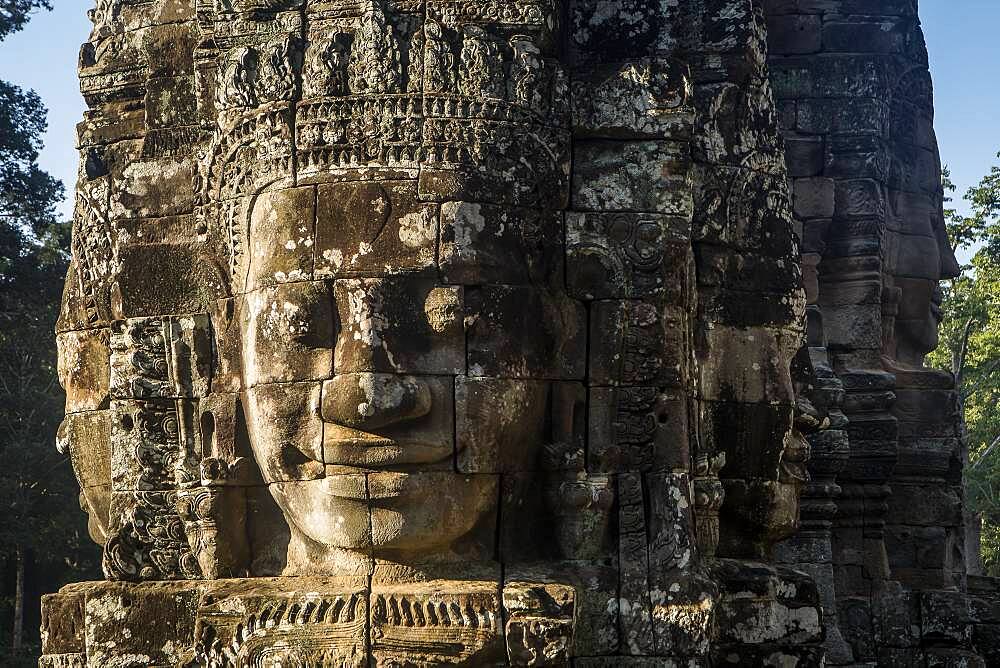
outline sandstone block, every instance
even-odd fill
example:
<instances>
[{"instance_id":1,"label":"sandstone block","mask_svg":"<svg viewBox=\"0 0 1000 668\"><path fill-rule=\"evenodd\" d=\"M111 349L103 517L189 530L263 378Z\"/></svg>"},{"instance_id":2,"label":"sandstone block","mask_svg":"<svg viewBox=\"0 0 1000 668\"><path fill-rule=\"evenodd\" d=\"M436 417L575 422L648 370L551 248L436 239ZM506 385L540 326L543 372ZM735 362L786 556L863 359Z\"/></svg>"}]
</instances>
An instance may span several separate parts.
<instances>
[{"instance_id":1,"label":"sandstone block","mask_svg":"<svg viewBox=\"0 0 1000 668\"><path fill-rule=\"evenodd\" d=\"M407 273L434 273L438 240L438 205L418 201L415 182L409 181L387 181L376 183L360 183L354 182L319 185L317 195L316 249L316 272L318 277L378 276Z\"/></svg>"},{"instance_id":2,"label":"sandstone block","mask_svg":"<svg viewBox=\"0 0 1000 668\"><path fill-rule=\"evenodd\" d=\"M888 64L885 59L876 55L842 55L838 54L821 58L809 58L805 56L794 56L772 62L770 79L776 98L812 98L857 97L877 98L881 92L890 88L889 80L890 74Z\"/></svg>"},{"instance_id":3,"label":"sandstone block","mask_svg":"<svg viewBox=\"0 0 1000 668\"><path fill-rule=\"evenodd\" d=\"M152 79L148 82L145 98L145 117L148 128L162 128L193 125L197 123L197 115L193 76L169 76Z\"/></svg>"},{"instance_id":4,"label":"sandstone block","mask_svg":"<svg viewBox=\"0 0 1000 668\"><path fill-rule=\"evenodd\" d=\"M118 159L112 166L112 184L109 207L111 218L149 218L192 213L194 206L194 194L191 186L194 176L192 160L182 157L163 157L152 159L142 159L139 145L123 145Z\"/></svg>"},{"instance_id":5,"label":"sandstone block","mask_svg":"<svg viewBox=\"0 0 1000 668\"><path fill-rule=\"evenodd\" d=\"M792 411L791 405L762 403L707 402L703 419L702 445L710 452L726 452L726 466L722 469L721 477L759 477L773 480L777 478L777 467L783 447L784 437L791 425Z\"/></svg>"},{"instance_id":6,"label":"sandstone block","mask_svg":"<svg viewBox=\"0 0 1000 668\"><path fill-rule=\"evenodd\" d=\"M649 587L649 562L647 550L644 487L641 474L624 474L617 477L619 509L618 524L619 541L618 554L619 563L618 582L618 611L620 636L619 651L637 655L652 655L655 651L652 618L652 605Z\"/></svg>"},{"instance_id":7,"label":"sandstone block","mask_svg":"<svg viewBox=\"0 0 1000 668\"><path fill-rule=\"evenodd\" d=\"M38 663L39 668L86 668L86 655L83 653L69 653L65 654L48 654L40 656Z\"/></svg>"},{"instance_id":8,"label":"sandstone block","mask_svg":"<svg viewBox=\"0 0 1000 668\"><path fill-rule=\"evenodd\" d=\"M777 54L805 54L818 52L821 47L821 30L822 22L820 16L807 14L793 14L783 15L779 14L770 16L767 23L771 53Z\"/></svg>"},{"instance_id":9,"label":"sandstone block","mask_svg":"<svg viewBox=\"0 0 1000 668\"><path fill-rule=\"evenodd\" d=\"M657 302L631 300L594 302L590 311L590 340L588 384L593 385L651 385L675 387L682 387L685 378L687 345L684 318L672 319Z\"/></svg>"},{"instance_id":10,"label":"sandstone block","mask_svg":"<svg viewBox=\"0 0 1000 668\"><path fill-rule=\"evenodd\" d=\"M968 598L961 593L953 591L922 592L920 599L920 608L922 624L922 636L925 641L951 642L960 645L969 641L972 632L971 615Z\"/></svg>"},{"instance_id":11,"label":"sandstone block","mask_svg":"<svg viewBox=\"0 0 1000 668\"><path fill-rule=\"evenodd\" d=\"M56 438L56 446L59 451L70 455L77 478L82 489L111 485L111 410L101 410L81 413L67 414L59 428Z\"/></svg>"},{"instance_id":12,"label":"sandstone block","mask_svg":"<svg viewBox=\"0 0 1000 668\"><path fill-rule=\"evenodd\" d=\"M790 303L795 298L794 287L802 282L802 267L797 263L792 263L782 259L764 256L749 252L736 252L728 248L706 245L697 249L695 256L699 286L720 286L746 295L742 301L747 301L752 294L754 299L763 301L766 296L786 295ZM776 322L787 322L785 319Z\"/></svg>"},{"instance_id":13,"label":"sandstone block","mask_svg":"<svg viewBox=\"0 0 1000 668\"><path fill-rule=\"evenodd\" d=\"M830 52L900 53L904 48L906 39L904 24L891 21L873 22L863 21L840 21L833 20L824 22L822 30L822 38L824 50Z\"/></svg>"},{"instance_id":14,"label":"sandstone block","mask_svg":"<svg viewBox=\"0 0 1000 668\"><path fill-rule=\"evenodd\" d=\"M323 476L323 425L321 417L321 382L265 384L250 388L245 392L244 408L255 458L267 483L291 480L308 480Z\"/></svg>"},{"instance_id":15,"label":"sandstone block","mask_svg":"<svg viewBox=\"0 0 1000 668\"><path fill-rule=\"evenodd\" d=\"M836 201L835 210L838 217L850 218L863 217L880 217L885 215L886 207L884 191L876 181L867 179L853 179L849 180L838 180L836 184Z\"/></svg>"},{"instance_id":16,"label":"sandstone block","mask_svg":"<svg viewBox=\"0 0 1000 668\"><path fill-rule=\"evenodd\" d=\"M505 582L503 590L503 605L507 615L504 632L508 659L512 664L527 666L542 666L567 663L572 653L574 620L576 615L574 588L565 585L519 582Z\"/></svg>"},{"instance_id":17,"label":"sandstone block","mask_svg":"<svg viewBox=\"0 0 1000 668\"><path fill-rule=\"evenodd\" d=\"M102 567L108 579L132 581L198 579L201 575L199 566L185 535L183 523L177 512L177 494L176 490L144 491L113 491L111 497L110 524L102 562Z\"/></svg>"},{"instance_id":18,"label":"sandstone block","mask_svg":"<svg viewBox=\"0 0 1000 668\"><path fill-rule=\"evenodd\" d=\"M198 34L197 26L190 19L194 17L190 0L179 2L172 2L168 0L159 0L157 10L162 13L163 22L153 18L153 25L140 31L139 37L144 57L143 60L148 69L148 74L151 78L193 74L194 70L193 51L197 44Z\"/></svg>"},{"instance_id":19,"label":"sandstone block","mask_svg":"<svg viewBox=\"0 0 1000 668\"><path fill-rule=\"evenodd\" d=\"M678 60L667 58L650 58L618 64L601 66L577 73L572 88L574 134L578 136L627 139L646 138L682 138L690 133L692 119L687 105L689 73L687 66Z\"/></svg>"},{"instance_id":20,"label":"sandstone block","mask_svg":"<svg viewBox=\"0 0 1000 668\"><path fill-rule=\"evenodd\" d=\"M616 491L613 479L607 476L556 472L535 472L503 475L500 492L501 514L504 518L499 537L501 554L505 563L524 565L542 561L607 559L618 550L614 535L615 516L614 509Z\"/></svg>"},{"instance_id":21,"label":"sandstone block","mask_svg":"<svg viewBox=\"0 0 1000 668\"><path fill-rule=\"evenodd\" d=\"M588 470L605 473L662 470L685 460L688 453L687 427L687 403L679 393L662 392L656 387L619 387L615 388L591 388L590 394Z\"/></svg>"},{"instance_id":22,"label":"sandstone block","mask_svg":"<svg viewBox=\"0 0 1000 668\"><path fill-rule=\"evenodd\" d=\"M165 313L181 314L209 312L216 301L226 296L227 284L221 266L213 259L201 253L197 247L190 244L152 244L133 245L121 250L119 254L121 265L110 301L116 319L161 315Z\"/></svg>"},{"instance_id":23,"label":"sandstone block","mask_svg":"<svg viewBox=\"0 0 1000 668\"><path fill-rule=\"evenodd\" d=\"M496 522L498 505L500 476L491 474L462 475L451 471L419 471L411 473L378 471L368 474L368 492L371 502L371 533L375 556L391 556L400 552L440 555L442 561L462 562L470 560L487 560L495 553L497 534ZM440 506L430 502L434 498Z\"/></svg>"},{"instance_id":24,"label":"sandstone block","mask_svg":"<svg viewBox=\"0 0 1000 668\"><path fill-rule=\"evenodd\" d=\"M458 377L456 384L456 433L457 465L459 471L491 473L532 471L539 467L548 441L547 417L549 382L491 378L472 378Z\"/></svg>"},{"instance_id":25,"label":"sandstone block","mask_svg":"<svg viewBox=\"0 0 1000 668\"><path fill-rule=\"evenodd\" d=\"M323 461L328 465L370 468L385 466L418 466L421 470L438 469L454 470L455 459L456 397L456 387L450 376L407 376L373 373L345 373L323 382L321 413L323 420Z\"/></svg>"},{"instance_id":26,"label":"sandstone block","mask_svg":"<svg viewBox=\"0 0 1000 668\"><path fill-rule=\"evenodd\" d=\"M329 288L323 281L289 283L247 293L237 304L241 328L245 333L242 340L243 381L246 388L268 383L328 379L334 372L334 313Z\"/></svg>"},{"instance_id":27,"label":"sandstone block","mask_svg":"<svg viewBox=\"0 0 1000 668\"><path fill-rule=\"evenodd\" d=\"M111 403L111 480L115 492L147 490L167 490L173 488L178 475L197 470L191 403L173 399L151 399L147 400L117 399Z\"/></svg>"},{"instance_id":28,"label":"sandstone block","mask_svg":"<svg viewBox=\"0 0 1000 668\"><path fill-rule=\"evenodd\" d=\"M688 249L689 225L682 219L652 214L616 213L612 214L569 212L566 216L567 285L571 295L580 299L626 298L659 295L672 300L683 300L688 274Z\"/></svg>"},{"instance_id":29,"label":"sandstone block","mask_svg":"<svg viewBox=\"0 0 1000 668\"><path fill-rule=\"evenodd\" d=\"M822 173L825 162L824 143L822 138L813 138L788 138L785 142L786 149L785 156L786 163L790 177L797 178L818 176Z\"/></svg>"},{"instance_id":30,"label":"sandstone block","mask_svg":"<svg viewBox=\"0 0 1000 668\"><path fill-rule=\"evenodd\" d=\"M338 373L366 371L418 374L460 374L465 372L465 338L463 324L465 294L460 286L440 286L429 280L386 279L342 279L335 282L334 293L339 325L335 354L335 367Z\"/></svg>"},{"instance_id":31,"label":"sandstone block","mask_svg":"<svg viewBox=\"0 0 1000 668\"><path fill-rule=\"evenodd\" d=\"M586 312L582 304L556 291L529 287L488 285L468 290L466 309L469 375L514 378L563 379L582 379L585 371Z\"/></svg>"},{"instance_id":32,"label":"sandstone block","mask_svg":"<svg viewBox=\"0 0 1000 668\"><path fill-rule=\"evenodd\" d=\"M829 218L833 216L835 211L835 183L833 179L820 177L812 178L797 178L794 182L794 211L797 218Z\"/></svg>"},{"instance_id":33,"label":"sandstone block","mask_svg":"<svg viewBox=\"0 0 1000 668\"><path fill-rule=\"evenodd\" d=\"M685 216L692 206L686 185L691 159L678 143L663 141L633 141L624 143L596 140L577 142L575 146L575 159L578 165L572 185L572 208L584 211L632 212L636 211Z\"/></svg>"},{"instance_id":34,"label":"sandstone block","mask_svg":"<svg viewBox=\"0 0 1000 668\"><path fill-rule=\"evenodd\" d=\"M932 648L927 651L925 655L927 668L949 668L953 666L968 666L972 668L987 668L988 665L984 659L976 652L969 650L950 648Z\"/></svg>"},{"instance_id":35,"label":"sandstone block","mask_svg":"<svg viewBox=\"0 0 1000 668\"><path fill-rule=\"evenodd\" d=\"M431 664L460 664L490 666L506 664L503 634L503 604L497 584L487 582L432 583L401 589L390 587L373 589L371 607L371 649L376 665L390 665L417 660ZM410 648L415 639L426 649Z\"/></svg>"},{"instance_id":36,"label":"sandstone block","mask_svg":"<svg viewBox=\"0 0 1000 668\"><path fill-rule=\"evenodd\" d=\"M732 633L727 639L751 646L777 642L787 646L801 645L819 639L823 633L817 592L809 577L790 569L751 563L744 565L730 560L721 566L723 572L721 604L717 614L735 619L759 618L768 619L766 623L754 629L753 635L746 635L735 627L723 634Z\"/></svg>"},{"instance_id":37,"label":"sandstone block","mask_svg":"<svg viewBox=\"0 0 1000 668\"><path fill-rule=\"evenodd\" d=\"M269 485L269 491L291 524L292 539L304 542L299 536L323 544L347 547L370 554L372 543L371 508L366 477L364 473L332 473L321 478L290 480L280 480ZM286 567L289 572L307 574L309 563L315 558L308 552L297 554L290 550ZM343 572L347 566L346 562L338 568L338 572ZM343 521L330 521L330 517L340 517Z\"/></svg>"},{"instance_id":38,"label":"sandstone block","mask_svg":"<svg viewBox=\"0 0 1000 668\"><path fill-rule=\"evenodd\" d=\"M210 323L207 313L195 315L129 319L115 322L111 332L110 378L111 394L115 399L186 398L204 397L209 392L212 363Z\"/></svg>"},{"instance_id":39,"label":"sandstone block","mask_svg":"<svg viewBox=\"0 0 1000 668\"><path fill-rule=\"evenodd\" d=\"M150 666L174 664L182 660L184 649L194 645L195 619L199 597L198 587L188 584L144 584L140 589L117 583L102 583L94 585L87 595L86 605L87 633L86 641L88 665L98 665L110 668L126 668L140 662Z\"/></svg>"},{"instance_id":40,"label":"sandstone block","mask_svg":"<svg viewBox=\"0 0 1000 668\"><path fill-rule=\"evenodd\" d=\"M790 359L803 343L800 332L758 328L752 332L734 327L719 326L707 334L707 345L713 353L702 368L704 398L714 401L735 401L745 403L781 402L791 404L795 398L790 372L782 361Z\"/></svg>"},{"instance_id":41,"label":"sandstone block","mask_svg":"<svg viewBox=\"0 0 1000 668\"><path fill-rule=\"evenodd\" d=\"M563 233L561 216L550 212L469 202L443 202L440 211L441 238L439 259L441 274L446 282L464 284L500 283L518 285L547 283L563 264Z\"/></svg>"},{"instance_id":42,"label":"sandstone block","mask_svg":"<svg viewBox=\"0 0 1000 668\"><path fill-rule=\"evenodd\" d=\"M85 608L86 590L78 585L67 587L56 593L43 595L41 611L42 615L41 626L42 654L81 654L85 652Z\"/></svg>"},{"instance_id":43,"label":"sandstone block","mask_svg":"<svg viewBox=\"0 0 1000 668\"><path fill-rule=\"evenodd\" d=\"M573 3L570 18L570 36L573 53L579 58L601 62L619 62L650 55L659 51L668 50L677 42L678 19L682 15L680 7L664 0L649 2L641 0L629 0L614 12L609 12L600 0L584 0Z\"/></svg>"},{"instance_id":44,"label":"sandstone block","mask_svg":"<svg viewBox=\"0 0 1000 668\"><path fill-rule=\"evenodd\" d=\"M248 291L281 283L313 280L314 251L317 240L316 221L316 193L312 186L262 193L256 200L250 215L250 239L248 247L249 275L246 287Z\"/></svg>"},{"instance_id":45,"label":"sandstone block","mask_svg":"<svg viewBox=\"0 0 1000 668\"><path fill-rule=\"evenodd\" d=\"M212 587L211 594L203 597L199 603L196 636L200 639L195 656L209 665L239 665L262 652L277 660L304 660L355 668L368 665L366 631L369 614L368 591L346 578L310 578L301 580L301 587L284 587L281 580L258 580L249 585L244 581L228 581Z\"/></svg>"},{"instance_id":46,"label":"sandstone block","mask_svg":"<svg viewBox=\"0 0 1000 668\"><path fill-rule=\"evenodd\" d=\"M58 359L58 368L60 383L66 392L66 413L73 413L99 410L107 401L109 389L109 329L97 329L62 333L57 335Z\"/></svg>"},{"instance_id":47,"label":"sandstone block","mask_svg":"<svg viewBox=\"0 0 1000 668\"><path fill-rule=\"evenodd\" d=\"M451 136L465 136L469 145L477 142L473 133L490 138L475 149L478 154L475 166L468 163L456 165L452 163L425 165L419 170L418 191L421 199L431 201L467 201L547 209L565 209L569 193L571 157L569 132L560 127L529 125L534 132L524 133L525 126L514 123L495 123L491 124L469 123L467 119L442 119L424 124L423 132L426 142L443 151L454 150L455 145L444 142L447 133Z\"/></svg>"},{"instance_id":48,"label":"sandstone block","mask_svg":"<svg viewBox=\"0 0 1000 668\"><path fill-rule=\"evenodd\" d=\"M457 377L456 382L456 403L457 465L460 472L522 472L536 470L580 470L584 464L584 430L586 393L582 383L530 381L511 379Z\"/></svg>"}]
</instances>

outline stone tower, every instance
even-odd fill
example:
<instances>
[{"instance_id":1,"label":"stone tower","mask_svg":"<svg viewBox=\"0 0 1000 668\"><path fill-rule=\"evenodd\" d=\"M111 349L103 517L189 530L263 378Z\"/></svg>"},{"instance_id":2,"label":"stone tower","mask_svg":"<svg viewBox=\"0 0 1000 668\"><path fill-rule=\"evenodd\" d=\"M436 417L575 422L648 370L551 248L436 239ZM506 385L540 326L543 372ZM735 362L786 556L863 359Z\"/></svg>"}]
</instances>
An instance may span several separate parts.
<instances>
[{"instance_id":1,"label":"stone tower","mask_svg":"<svg viewBox=\"0 0 1000 668\"><path fill-rule=\"evenodd\" d=\"M71 264L57 333L67 408L58 443L72 458L108 580L69 586L44 600L42 667L523 666L799 665L982 660L990 650L986 599L969 596L961 553L960 443L952 380L921 365L936 336L936 283L954 269L943 228L929 78L914 3L828 0L97 0L92 37L80 52L80 81L89 109L78 129L81 158Z\"/></svg>"}]
</instances>

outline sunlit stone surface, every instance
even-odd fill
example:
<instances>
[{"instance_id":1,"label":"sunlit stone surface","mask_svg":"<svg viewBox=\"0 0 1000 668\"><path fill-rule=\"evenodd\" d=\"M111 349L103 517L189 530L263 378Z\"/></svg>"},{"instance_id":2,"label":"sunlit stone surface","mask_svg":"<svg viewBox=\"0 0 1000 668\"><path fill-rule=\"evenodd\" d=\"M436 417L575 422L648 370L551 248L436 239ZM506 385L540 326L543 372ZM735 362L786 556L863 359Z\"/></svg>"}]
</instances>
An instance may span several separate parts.
<instances>
[{"instance_id":1,"label":"sunlit stone surface","mask_svg":"<svg viewBox=\"0 0 1000 668\"><path fill-rule=\"evenodd\" d=\"M91 39L81 50L80 83L90 109L78 129L81 158L71 266L57 335L68 411L58 442L74 460L94 540L103 545L106 582L75 584L45 599L43 666L651 666L981 663L992 655L990 607L968 594L962 554L959 421L950 377L921 367L936 338L938 281L955 269L943 232L929 77L913 1L705 0L98 0Z\"/></svg>"}]
</instances>

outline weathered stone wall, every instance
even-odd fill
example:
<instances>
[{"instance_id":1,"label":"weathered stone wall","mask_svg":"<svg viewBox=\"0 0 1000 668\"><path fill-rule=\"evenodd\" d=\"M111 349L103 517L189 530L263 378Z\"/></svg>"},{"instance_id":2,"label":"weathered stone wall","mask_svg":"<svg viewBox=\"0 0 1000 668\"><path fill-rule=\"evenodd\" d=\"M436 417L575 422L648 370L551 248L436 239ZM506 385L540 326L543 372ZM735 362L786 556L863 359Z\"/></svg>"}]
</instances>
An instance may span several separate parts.
<instances>
[{"instance_id":1,"label":"weathered stone wall","mask_svg":"<svg viewBox=\"0 0 1000 668\"><path fill-rule=\"evenodd\" d=\"M813 665L958 656L988 630L987 604L962 593L957 418L949 379L920 366L936 330L934 292L948 265L926 61L911 3L880 2L879 17L851 2L726 0L533 1L395 0L99 0L79 67L88 110L78 130L81 158L71 264L57 336L68 412L58 442L72 457L109 581L71 586L45 600L43 666L231 666L270 660L297 665Z\"/></svg>"},{"instance_id":2,"label":"weathered stone wall","mask_svg":"<svg viewBox=\"0 0 1000 668\"><path fill-rule=\"evenodd\" d=\"M968 636L938 632L939 616L971 622L964 595L934 591L965 589L962 514L960 417L951 375L922 367L924 355L936 346L940 299L939 280L954 276L958 268L944 230L939 156L933 129L933 100L927 55L914 0L878 2L774 0L766 2L770 69L785 141L794 215L802 233L802 263L806 278L809 342L813 357L829 365L831 386L843 386L844 438L825 431L813 441L814 504L804 500L803 524L814 529L789 541L780 550L781 560L816 573L834 573L826 582L828 660L832 663L875 661L892 666L927 661L957 660L945 646L970 648Z\"/></svg>"}]
</instances>

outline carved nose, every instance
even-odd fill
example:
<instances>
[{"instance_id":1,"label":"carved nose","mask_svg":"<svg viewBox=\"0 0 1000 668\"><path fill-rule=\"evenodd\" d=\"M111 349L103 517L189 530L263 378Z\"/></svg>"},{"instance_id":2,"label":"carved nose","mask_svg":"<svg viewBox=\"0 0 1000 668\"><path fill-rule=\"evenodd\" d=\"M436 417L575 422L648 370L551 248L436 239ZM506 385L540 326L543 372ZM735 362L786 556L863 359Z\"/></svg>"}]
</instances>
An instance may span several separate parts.
<instances>
[{"instance_id":1,"label":"carved nose","mask_svg":"<svg viewBox=\"0 0 1000 668\"><path fill-rule=\"evenodd\" d=\"M424 416L430 412L432 403L430 391L426 384L417 377L382 373L361 372L340 374L324 382L321 415L325 421L361 430L371 430Z\"/></svg>"}]
</instances>

